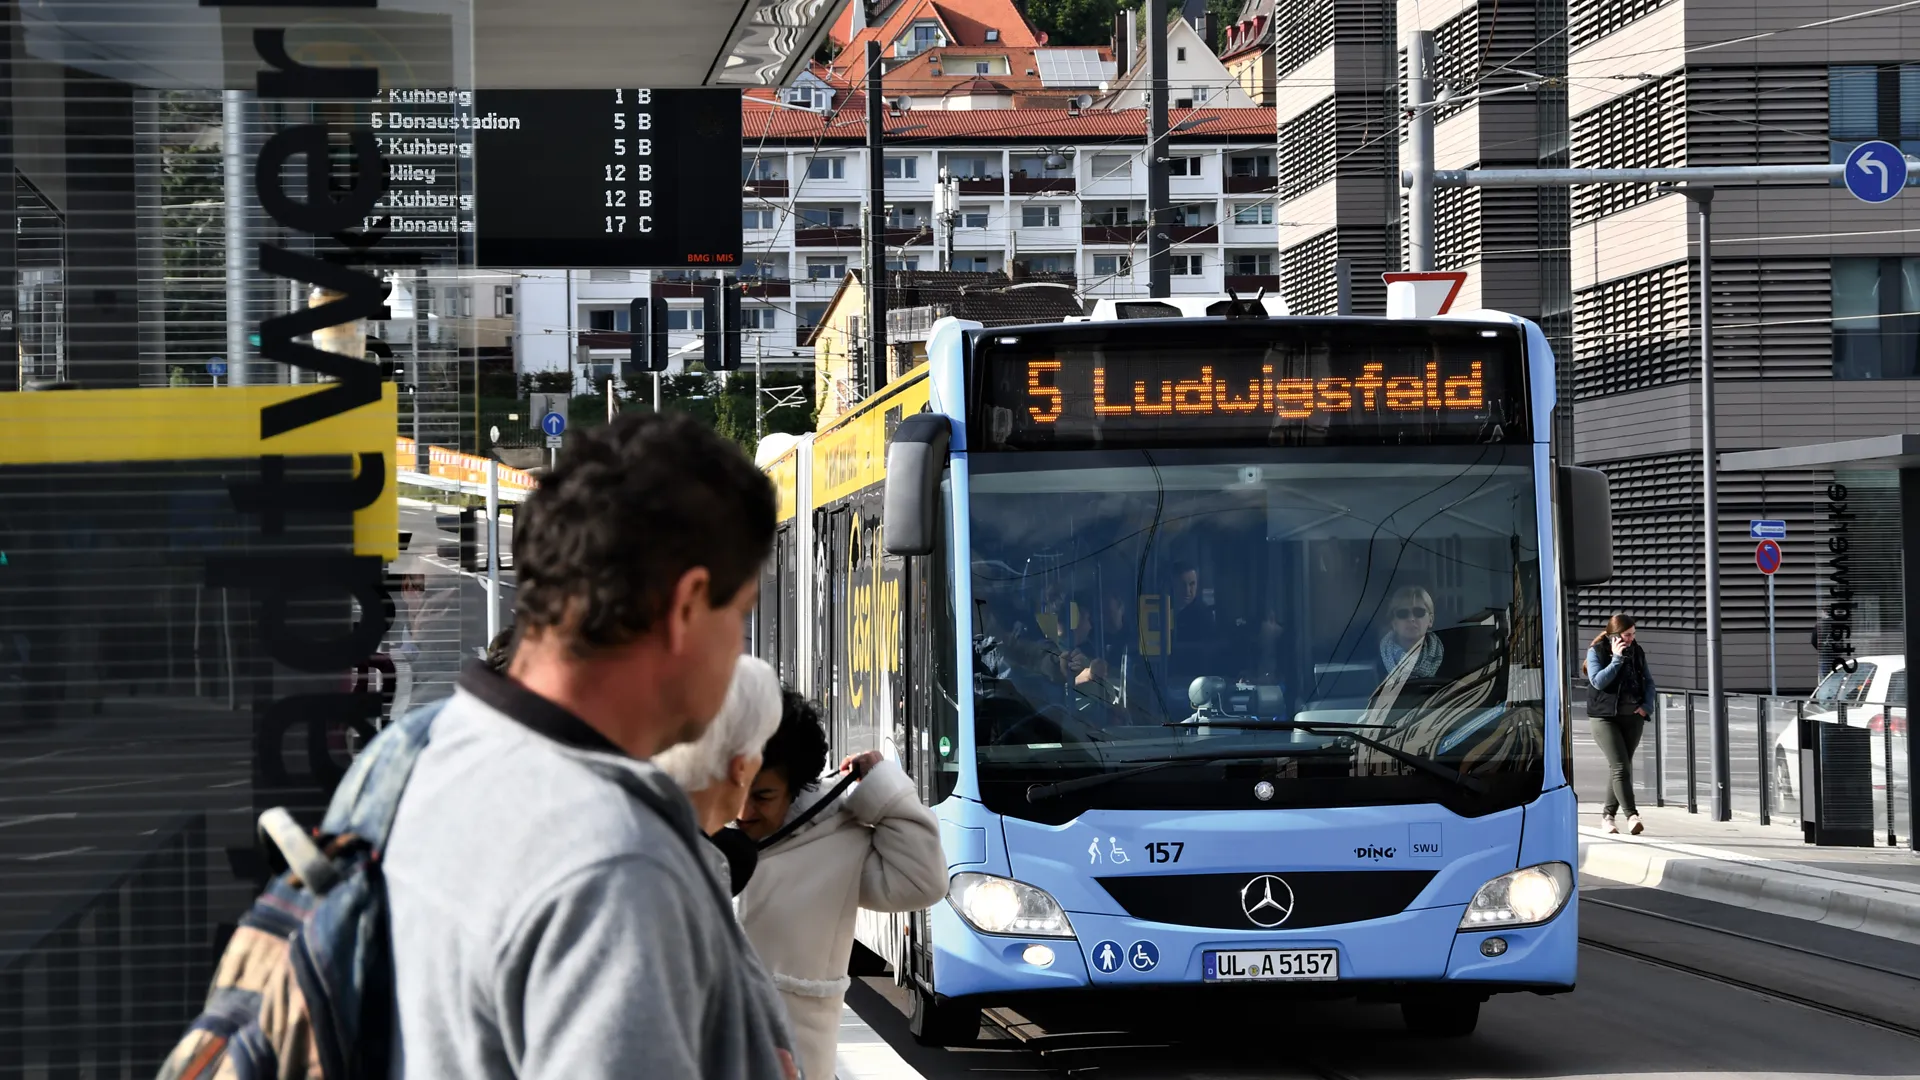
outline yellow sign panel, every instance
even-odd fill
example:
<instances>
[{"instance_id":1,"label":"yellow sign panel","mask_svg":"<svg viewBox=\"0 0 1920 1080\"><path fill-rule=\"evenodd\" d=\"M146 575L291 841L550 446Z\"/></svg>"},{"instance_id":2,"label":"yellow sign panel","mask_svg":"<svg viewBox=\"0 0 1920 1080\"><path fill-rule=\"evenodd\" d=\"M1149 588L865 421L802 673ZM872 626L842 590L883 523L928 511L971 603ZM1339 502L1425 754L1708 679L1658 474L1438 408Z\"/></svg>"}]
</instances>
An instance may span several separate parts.
<instances>
[{"instance_id":1,"label":"yellow sign panel","mask_svg":"<svg viewBox=\"0 0 1920 1080\"><path fill-rule=\"evenodd\" d=\"M869 400L815 437L813 445L813 507L825 505L880 482L884 478L887 436L900 420L924 411L930 400L930 386L923 367Z\"/></svg>"},{"instance_id":2,"label":"yellow sign panel","mask_svg":"<svg viewBox=\"0 0 1920 1080\"><path fill-rule=\"evenodd\" d=\"M777 501L777 522L783 522L796 517L798 498L798 475L799 449L795 447L766 467L765 473L775 486Z\"/></svg>"},{"instance_id":3,"label":"yellow sign panel","mask_svg":"<svg viewBox=\"0 0 1920 1080\"><path fill-rule=\"evenodd\" d=\"M380 401L265 439L261 435L261 412L267 406L328 390L328 386L282 385L81 390L0 394L0 465L39 465L133 461L226 460L266 456L342 456L379 454L387 479L375 501L355 512L355 553L393 560L399 556L397 484L392 476L398 416L396 386L385 382Z\"/></svg>"}]
</instances>

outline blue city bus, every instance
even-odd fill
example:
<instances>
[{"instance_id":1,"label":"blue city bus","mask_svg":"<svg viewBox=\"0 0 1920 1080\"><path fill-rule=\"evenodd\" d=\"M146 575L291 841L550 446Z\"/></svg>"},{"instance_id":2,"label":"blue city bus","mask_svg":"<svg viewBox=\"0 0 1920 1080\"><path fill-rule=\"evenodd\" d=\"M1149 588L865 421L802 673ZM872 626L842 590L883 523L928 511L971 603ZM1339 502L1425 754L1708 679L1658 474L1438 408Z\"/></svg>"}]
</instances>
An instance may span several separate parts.
<instances>
[{"instance_id":1,"label":"blue city bus","mask_svg":"<svg viewBox=\"0 0 1920 1080\"><path fill-rule=\"evenodd\" d=\"M1490 994L1568 991L1576 978L1576 797L1571 787L1565 589L1606 580L1612 568L1605 476L1557 463L1550 445L1555 363L1540 329L1524 319L1484 312L1425 319L1295 318L1234 304L1227 316L1082 320L996 329L946 318L931 331L925 361L764 466L780 490L780 529L751 633L754 649L824 708L836 754L879 747L905 765L939 819L951 885L945 902L910 916L861 912L858 936L913 993L913 1032L929 1044L971 1040L983 1007L1101 992L1348 996L1399 1003L1409 1029L1432 1037L1470 1034Z\"/></svg>"}]
</instances>

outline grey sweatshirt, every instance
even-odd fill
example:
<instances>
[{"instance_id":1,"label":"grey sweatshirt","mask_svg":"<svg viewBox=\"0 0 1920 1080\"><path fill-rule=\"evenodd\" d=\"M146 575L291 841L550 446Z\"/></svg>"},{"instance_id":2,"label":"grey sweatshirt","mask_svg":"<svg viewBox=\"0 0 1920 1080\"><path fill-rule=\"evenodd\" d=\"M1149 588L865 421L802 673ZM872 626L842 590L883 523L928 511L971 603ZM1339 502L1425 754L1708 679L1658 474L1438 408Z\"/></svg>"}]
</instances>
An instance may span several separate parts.
<instances>
[{"instance_id":1,"label":"grey sweatshirt","mask_svg":"<svg viewBox=\"0 0 1920 1080\"><path fill-rule=\"evenodd\" d=\"M677 786L650 765L621 756L575 717L499 676L470 669L440 715L404 794L385 857L397 991L393 1078L723 1078L782 1078L776 1047L792 1044L776 995L738 927L696 830L692 809Z\"/></svg>"}]
</instances>

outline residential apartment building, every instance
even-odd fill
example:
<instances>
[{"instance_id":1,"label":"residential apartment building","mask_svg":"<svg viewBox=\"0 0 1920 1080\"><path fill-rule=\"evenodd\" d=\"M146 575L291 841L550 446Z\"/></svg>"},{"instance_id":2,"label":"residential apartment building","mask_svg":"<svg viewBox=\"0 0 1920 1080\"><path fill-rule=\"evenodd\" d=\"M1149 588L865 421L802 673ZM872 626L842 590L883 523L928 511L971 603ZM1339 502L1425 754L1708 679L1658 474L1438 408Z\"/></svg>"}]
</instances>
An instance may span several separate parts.
<instances>
[{"instance_id":1,"label":"residential apartment building","mask_svg":"<svg viewBox=\"0 0 1920 1080\"><path fill-rule=\"evenodd\" d=\"M1134 295L1147 289L1145 112L1004 111L909 111L886 118L887 265L891 269L1074 274L1087 296ZM792 330L803 335L818 323L848 270L861 267L866 177L863 99L856 94L835 114L813 114L748 99L742 169L747 190L744 277L756 286L743 303L781 341ZM1174 111L1172 190L1178 223L1168 227L1173 250L1173 290L1182 294L1276 291L1280 284L1273 246L1276 183L1271 109Z\"/></svg>"}]
</instances>

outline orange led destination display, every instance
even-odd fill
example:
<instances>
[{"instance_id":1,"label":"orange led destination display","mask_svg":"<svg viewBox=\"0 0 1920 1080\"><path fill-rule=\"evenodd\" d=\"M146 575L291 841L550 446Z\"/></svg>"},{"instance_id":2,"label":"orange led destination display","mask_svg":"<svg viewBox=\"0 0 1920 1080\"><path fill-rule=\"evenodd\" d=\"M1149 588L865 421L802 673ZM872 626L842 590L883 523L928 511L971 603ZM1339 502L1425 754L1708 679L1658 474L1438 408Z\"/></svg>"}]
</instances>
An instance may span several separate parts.
<instances>
[{"instance_id":1,"label":"orange led destination display","mask_svg":"<svg viewBox=\"0 0 1920 1080\"><path fill-rule=\"evenodd\" d=\"M1290 419L1309 419L1316 411L1347 412L1355 409L1418 412L1429 410L1464 410L1479 414L1485 408L1484 361L1468 361L1464 373L1441 376L1439 362L1428 362L1422 375L1386 377L1383 363L1363 363L1358 377L1276 378L1272 364L1263 364L1259 375L1234 386L1228 378L1216 377L1213 365L1201 364L1196 378L1176 380L1162 377L1152 389L1147 379L1133 379L1130 393L1122 386L1109 391L1105 364L1092 364L1091 410L1099 417L1154 416L1201 416L1267 413ZM1063 360L1031 359L1026 362L1029 418L1040 424L1057 422L1064 413L1066 392L1060 382Z\"/></svg>"},{"instance_id":2,"label":"orange led destination display","mask_svg":"<svg viewBox=\"0 0 1920 1080\"><path fill-rule=\"evenodd\" d=\"M1519 335L1473 326L1344 321L1191 327L1121 325L1089 330L1090 324L984 340L980 355L983 429L985 449L1233 443L1390 443L1512 441L1527 438L1527 413Z\"/></svg>"}]
</instances>

